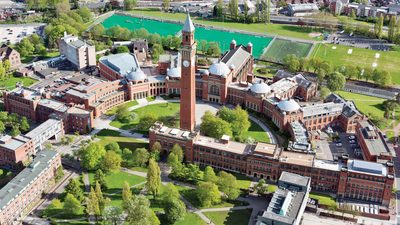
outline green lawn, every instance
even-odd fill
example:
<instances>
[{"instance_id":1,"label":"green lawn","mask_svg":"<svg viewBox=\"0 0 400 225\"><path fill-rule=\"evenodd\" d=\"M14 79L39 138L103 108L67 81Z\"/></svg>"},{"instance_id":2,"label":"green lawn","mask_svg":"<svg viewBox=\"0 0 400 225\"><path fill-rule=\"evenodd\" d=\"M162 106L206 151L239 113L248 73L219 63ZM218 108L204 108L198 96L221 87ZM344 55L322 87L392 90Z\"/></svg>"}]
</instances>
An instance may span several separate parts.
<instances>
[{"instance_id":1,"label":"green lawn","mask_svg":"<svg viewBox=\"0 0 400 225\"><path fill-rule=\"evenodd\" d=\"M133 129L139 122L141 117L145 115L152 114L156 115L157 117L161 119L163 117L174 117L178 112L179 114L180 104L178 103L161 103L159 104L150 105L143 107L139 108L132 111L133 112L137 115L135 119L135 120L130 123L122 123L117 120L113 120L110 124L112 126L122 129L126 130ZM148 133L148 131L137 131L143 133Z\"/></svg>"},{"instance_id":2,"label":"green lawn","mask_svg":"<svg viewBox=\"0 0 400 225\"><path fill-rule=\"evenodd\" d=\"M204 213L214 224L219 225L247 225L250 219L251 213L252 213L252 209L245 209L241 210L222 211L216 212L204 212Z\"/></svg>"},{"instance_id":3,"label":"green lawn","mask_svg":"<svg viewBox=\"0 0 400 225\"><path fill-rule=\"evenodd\" d=\"M186 216L181 220L175 223L174 225L206 225L206 223L198 216L194 213L191 213L187 212Z\"/></svg>"},{"instance_id":4,"label":"green lawn","mask_svg":"<svg viewBox=\"0 0 400 225\"><path fill-rule=\"evenodd\" d=\"M270 143L270 139L266 132L256 123L251 120L250 119L251 124L250 128L244 133L244 137L246 140L249 136L250 137L254 138L257 142L261 142Z\"/></svg>"},{"instance_id":5,"label":"green lawn","mask_svg":"<svg viewBox=\"0 0 400 225\"><path fill-rule=\"evenodd\" d=\"M38 81L29 77L11 77L9 78L5 79L7 80L0 81L0 89L2 89L11 90L15 88L16 83L21 82L22 82L23 86L27 87L32 85L33 84L37 82Z\"/></svg>"},{"instance_id":6,"label":"green lawn","mask_svg":"<svg viewBox=\"0 0 400 225\"><path fill-rule=\"evenodd\" d=\"M237 183L239 188L242 189L248 189L250 186L252 180L251 178L241 174L236 173L232 173L237 179Z\"/></svg>"},{"instance_id":7,"label":"green lawn","mask_svg":"<svg viewBox=\"0 0 400 225\"><path fill-rule=\"evenodd\" d=\"M312 32L319 32L322 30L288 25L278 24L267 24L261 23L249 24L230 22L224 22L213 20L206 20L194 18L194 23L217 27L226 28L233 30L252 32L272 36L277 35L297 38L301 39L314 40L316 39L309 34ZM158 10L140 9L136 9L131 11L135 16L143 16L171 20L175 20L184 21L187 15L183 13L165 13Z\"/></svg>"},{"instance_id":8,"label":"green lawn","mask_svg":"<svg viewBox=\"0 0 400 225\"><path fill-rule=\"evenodd\" d=\"M378 121L380 121L383 123L379 124L375 124L377 125L382 129L387 125L385 122L383 105L382 104L386 99L375 97L360 94L342 91L335 92L345 99L353 101L360 112L368 116L371 116Z\"/></svg>"},{"instance_id":9,"label":"green lawn","mask_svg":"<svg viewBox=\"0 0 400 225\"><path fill-rule=\"evenodd\" d=\"M373 63L377 63L377 69L384 70L388 71L391 75L393 84L400 84L400 66L399 68L400 51L393 51L385 52L347 46L340 45L326 44L320 44L316 46L312 54L312 57L317 57L328 61L337 66L350 65L359 66L363 68L373 68L372 65ZM375 58L376 53L380 54L379 58ZM348 49L352 49L352 53L348 54ZM336 49L331 48L336 46Z\"/></svg>"},{"instance_id":10,"label":"green lawn","mask_svg":"<svg viewBox=\"0 0 400 225\"><path fill-rule=\"evenodd\" d=\"M97 135L97 138L101 139L97 142L104 146L110 143L111 142L117 142L119 145L121 149L126 148L128 148L133 151L137 148L147 148L148 144L140 140L135 139L131 137L122 137L118 131L103 129L105 130L101 130Z\"/></svg>"},{"instance_id":11,"label":"green lawn","mask_svg":"<svg viewBox=\"0 0 400 225\"><path fill-rule=\"evenodd\" d=\"M317 193L310 193L309 196L309 198L317 199L319 203L319 204L328 206L332 206L332 207L336 206L336 202L335 199L328 195Z\"/></svg>"},{"instance_id":12,"label":"green lawn","mask_svg":"<svg viewBox=\"0 0 400 225\"><path fill-rule=\"evenodd\" d=\"M119 107L123 105L124 106L131 107L139 104L138 103L136 100L132 100L134 101L130 101L123 104L119 106L116 106L107 111L105 114L109 116L116 114L116 112L118 108Z\"/></svg>"},{"instance_id":13,"label":"green lawn","mask_svg":"<svg viewBox=\"0 0 400 225\"><path fill-rule=\"evenodd\" d=\"M145 99L149 102L151 102L155 100L157 98L154 96L149 96L151 97L148 97Z\"/></svg>"},{"instance_id":14,"label":"green lawn","mask_svg":"<svg viewBox=\"0 0 400 225\"><path fill-rule=\"evenodd\" d=\"M286 55L293 54L297 56L298 57L306 57L311 49L312 48L312 44L303 42L293 41L281 39L275 39L269 47L267 52L261 57L262 59L277 62L283 62L283 60Z\"/></svg>"}]
</instances>

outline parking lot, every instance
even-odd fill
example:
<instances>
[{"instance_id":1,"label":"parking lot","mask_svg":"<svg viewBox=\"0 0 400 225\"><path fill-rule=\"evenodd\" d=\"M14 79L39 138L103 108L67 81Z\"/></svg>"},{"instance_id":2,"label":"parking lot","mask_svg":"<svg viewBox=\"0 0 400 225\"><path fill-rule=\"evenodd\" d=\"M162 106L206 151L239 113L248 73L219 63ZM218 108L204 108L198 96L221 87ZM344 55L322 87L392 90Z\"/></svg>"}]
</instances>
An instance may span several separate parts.
<instances>
[{"instance_id":1,"label":"parking lot","mask_svg":"<svg viewBox=\"0 0 400 225\"><path fill-rule=\"evenodd\" d=\"M364 48L373 50L388 51L390 50L391 46L386 40L374 39L361 36L345 34L346 33L337 33L329 36L326 41L329 43L333 44L337 44L355 47L360 48Z\"/></svg>"},{"instance_id":2,"label":"parking lot","mask_svg":"<svg viewBox=\"0 0 400 225\"><path fill-rule=\"evenodd\" d=\"M357 138L352 134L348 134L341 132L337 132L338 136L339 137L335 137L334 133L328 134L325 130L321 133L320 140L315 141L316 149L316 155L317 159L326 160L335 160L344 154L348 154L350 158L362 159L361 151L359 146L357 142Z\"/></svg>"},{"instance_id":3,"label":"parking lot","mask_svg":"<svg viewBox=\"0 0 400 225\"><path fill-rule=\"evenodd\" d=\"M0 43L3 44L14 44L20 42L24 37L32 35L34 33L41 35L43 28L45 24L18 24L12 25L9 24L5 25L0 25Z\"/></svg>"}]
</instances>

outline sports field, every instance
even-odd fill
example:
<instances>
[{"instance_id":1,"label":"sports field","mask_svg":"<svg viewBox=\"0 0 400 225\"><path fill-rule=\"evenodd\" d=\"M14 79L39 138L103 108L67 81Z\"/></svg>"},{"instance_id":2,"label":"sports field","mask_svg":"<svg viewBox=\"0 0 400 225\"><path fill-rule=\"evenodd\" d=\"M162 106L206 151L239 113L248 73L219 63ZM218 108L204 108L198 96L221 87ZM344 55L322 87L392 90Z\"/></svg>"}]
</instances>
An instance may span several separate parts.
<instances>
[{"instance_id":1,"label":"sports field","mask_svg":"<svg viewBox=\"0 0 400 225\"><path fill-rule=\"evenodd\" d=\"M359 66L364 68L368 67L375 68L388 71L391 75L393 84L400 84L400 69L399 65L400 59L400 51L392 51L386 52L352 47L348 46L328 44L320 44L316 46L312 54L312 57L317 57L328 61L337 66L342 65L350 65Z\"/></svg>"},{"instance_id":2,"label":"sports field","mask_svg":"<svg viewBox=\"0 0 400 225\"><path fill-rule=\"evenodd\" d=\"M313 44L309 43L301 42L288 40L280 39L275 39L271 44L268 49L266 53L261 57L262 59L271 61L276 62L282 62L283 59L286 55L293 54L299 57L306 57L311 49Z\"/></svg>"},{"instance_id":3,"label":"sports field","mask_svg":"<svg viewBox=\"0 0 400 225\"><path fill-rule=\"evenodd\" d=\"M260 36L221 30L211 29L203 27L196 27L196 32L195 36L197 40L205 40L210 42L213 41L218 42L222 52L229 50L230 43L234 38L238 44L242 44L247 45L250 41L253 45L253 54L256 58L260 57L263 52L264 48L272 41L272 38ZM106 29L118 25L127 28L131 30L135 30L143 28L147 30L151 33L157 33L162 36L173 35L178 35L182 28L182 24L168 22L164 22L156 20L138 18L124 15L115 14L105 20L102 24Z\"/></svg>"}]
</instances>

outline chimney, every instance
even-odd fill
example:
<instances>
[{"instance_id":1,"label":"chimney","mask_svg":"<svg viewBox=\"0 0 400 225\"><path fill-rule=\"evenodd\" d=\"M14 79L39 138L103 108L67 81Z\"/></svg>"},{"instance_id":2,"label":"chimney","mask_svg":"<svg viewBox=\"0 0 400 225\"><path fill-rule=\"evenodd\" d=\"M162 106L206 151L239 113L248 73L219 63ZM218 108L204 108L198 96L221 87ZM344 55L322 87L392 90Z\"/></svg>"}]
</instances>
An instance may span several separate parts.
<instances>
[{"instance_id":1,"label":"chimney","mask_svg":"<svg viewBox=\"0 0 400 225\"><path fill-rule=\"evenodd\" d=\"M236 48L236 41L233 39L230 44L230 50L232 50Z\"/></svg>"},{"instance_id":2,"label":"chimney","mask_svg":"<svg viewBox=\"0 0 400 225\"><path fill-rule=\"evenodd\" d=\"M253 46L253 45L250 41L247 45L246 50L251 54L252 54Z\"/></svg>"}]
</instances>

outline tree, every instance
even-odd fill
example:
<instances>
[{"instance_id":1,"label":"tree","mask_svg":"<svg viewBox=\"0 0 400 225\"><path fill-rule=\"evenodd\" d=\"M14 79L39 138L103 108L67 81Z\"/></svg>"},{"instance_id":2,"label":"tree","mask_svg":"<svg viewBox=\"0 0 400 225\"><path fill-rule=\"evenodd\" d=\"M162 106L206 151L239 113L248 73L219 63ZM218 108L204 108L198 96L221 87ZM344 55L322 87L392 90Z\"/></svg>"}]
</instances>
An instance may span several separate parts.
<instances>
[{"instance_id":1,"label":"tree","mask_svg":"<svg viewBox=\"0 0 400 225\"><path fill-rule=\"evenodd\" d=\"M99 183L97 181L95 187L96 198L97 196L100 211L101 215L103 213L105 206L107 202L107 199L105 199L101 190L101 187Z\"/></svg>"},{"instance_id":2,"label":"tree","mask_svg":"<svg viewBox=\"0 0 400 225\"><path fill-rule=\"evenodd\" d=\"M270 0L266 0L266 11L265 18L266 16L265 21L268 25L270 23L270 19L271 5Z\"/></svg>"},{"instance_id":3,"label":"tree","mask_svg":"<svg viewBox=\"0 0 400 225\"><path fill-rule=\"evenodd\" d=\"M344 86L346 82L346 79L341 73L337 72L333 72L335 73L331 73L327 78L327 87L333 92L343 89Z\"/></svg>"},{"instance_id":4,"label":"tree","mask_svg":"<svg viewBox=\"0 0 400 225\"><path fill-rule=\"evenodd\" d=\"M218 116L222 119L230 124L232 133L235 137L240 136L245 132L247 132L251 125L251 124L248 118L248 114L246 110L242 109L239 105L234 109L230 109L226 107L222 107L218 112Z\"/></svg>"},{"instance_id":5,"label":"tree","mask_svg":"<svg viewBox=\"0 0 400 225\"><path fill-rule=\"evenodd\" d=\"M95 176L94 178L95 182L100 184L102 190L107 190L108 187L107 182L105 176L105 175L101 169L97 169L99 170L96 170Z\"/></svg>"},{"instance_id":6,"label":"tree","mask_svg":"<svg viewBox=\"0 0 400 225\"><path fill-rule=\"evenodd\" d=\"M154 61L158 61L159 57L159 55L164 53L164 49L163 49L162 45L161 45L157 43L158 44L154 44L152 48L152 58Z\"/></svg>"},{"instance_id":7,"label":"tree","mask_svg":"<svg viewBox=\"0 0 400 225\"><path fill-rule=\"evenodd\" d=\"M80 149L78 153L79 158L80 156L82 166L86 169L91 170L95 169L98 166L105 154L105 150L104 147L97 143L91 143L86 146Z\"/></svg>"},{"instance_id":8,"label":"tree","mask_svg":"<svg viewBox=\"0 0 400 225\"><path fill-rule=\"evenodd\" d=\"M129 201L128 201L125 209L126 215L125 222L130 225L158 225L161 223L160 222L154 212L150 208L150 203L148 199L144 196L142 195L138 195L133 198Z\"/></svg>"},{"instance_id":9,"label":"tree","mask_svg":"<svg viewBox=\"0 0 400 225\"><path fill-rule=\"evenodd\" d=\"M260 6L262 6L262 4L260 0L257 0L256 3L255 16L257 20L258 23L260 20Z\"/></svg>"},{"instance_id":10,"label":"tree","mask_svg":"<svg viewBox=\"0 0 400 225\"><path fill-rule=\"evenodd\" d=\"M90 29L90 33L91 33L93 37L97 38L102 36L105 33L105 29L103 25L102 24L98 24L94 26Z\"/></svg>"},{"instance_id":11,"label":"tree","mask_svg":"<svg viewBox=\"0 0 400 225\"><path fill-rule=\"evenodd\" d=\"M217 1L216 10L216 15L219 19L220 18L223 16L223 0L219 0Z\"/></svg>"},{"instance_id":12,"label":"tree","mask_svg":"<svg viewBox=\"0 0 400 225\"><path fill-rule=\"evenodd\" d=\"M213 115L210 111L206 111L202 118L202 124L201 122L200 128L201 132L208 136L215 138L220 138L225 134L231 136L232 136L232 133L230 124L224 120Z\"/></svg>"},{"instance_id":13,"label":"tree","mask_svg":"<svg viewBox=\"0 0 400 225\"><path fill-rule=\"evenodd\" d=\"M167 201L164 205L165 218L169 225L170 224L174 224L178 221L185 217L186 211L186 207L184 203L178 198L177 198Z\"/></svg>"},{"instance_id":14,"label":"tree","mask_svg":"<svg viewBox=\"0 0 400 225\"><path fill-rule=\"evenodd\" d=\"M160 189L161 183L161 174L160 169L158 165L155 161L154 159L150 159L149 162L147 176L147 180L146 184L147 190L151 192L155 199L158 194Z\"/></svg>"},{"instance_id":15,"label":"tree","mask_svg":"<svg viewBox=\"0 0 400 225\"><path fill-rule=\"evenodd\" d=\"M30 127L29 123L26 117L24 115L21 119L20 123L20 127L19 128L22 132L26 132L29 131Z\"/></svg>"},{"instance_id":16,"label":"tree","mask_svg":"<svg viewBox=\"0 0 400 225\"><path fill-rule=\"evenodd\" d=\"M21 57L25 57L33 54L33 52L35 49L34 45L30 42L29 38L24 38L20 41L21 42L17 44L16 48L18 52L19 52Z\"/></svg>"},{"instance_id":17,"label":"tree","mask_svg":"<svg viewBox=\"0 0 400 225\"><path fill-rule=\"evenodd\" d=\"M178 157L178 161L181 162L183 161L184 155L182 148L181 149L180 145L176 144L175 143L171 150L171 153L173 153Z\"/></svg>"},{"instance_id":18,"label":"tree","mask_svg":"<svg viewBox=\"0 0 400 225\"><path fill-rule=\"evenodd\" d=\"M224 171L219 172L218 183L219 190L223 192L227 197L228 199L233 200L237 198L239 196L240 192L239 188L238 187L236 177L231 174Z\"/></svg>"},{"instance_id":19,"label":"tree","mask_svg":"<svg viewBox=\"0 0 400 225\"><path fill-rule=\"evenodd\" d=\"M344 75L348 78L351 79L357 77L357 72L358 72L357 68L353 65L348 65L345 67L345 71Z\"/></svg>"},{"instance_id":20,"label":"tree","mask_svg":"<svg viewBox=\"0 0 400 225\"><path fill-rule=\"evenodd\" d=\"M383 32L382 33L384 19L382 14L381 13L375 23L374 27L374 31L377 38L380 39L381 39Z\"/></svg>"},{"instance_id":21,"label":"tree","mask_svg":"<svg viewBox=\"0 0 400 225\"><path fill-rule=\"evenodd\" d=\"M138 123L137 128L139 130L145 131L148 131L151 126L156 122L158 118L155 114L151 113L149 113L145 115L140 119L139 125Z\"/></svg>"},{"instance_id":22,"label":"tree","mask_svg":"<svg viewBox=\"0 0 400 225\"><path fill-rule=\"evenodd\" d=\"M137 6L137 0L125 0L123 1L124 5L124 9L126 10L130 10L135 9L133 8Z\"/></svg>"},{"instance_id":23,"label":"tree","mask_svg":"<svg viewBox=\"0 0 400 225\"><path fill-rule=\"evenodd\" d=\"M119 144L116 142L110 142L109 144L105 145L105 150L108 151L113 151L117 153L121 153L121 150Z\"/></svg>"},{"instance_id":24,"label":"tree","mask_svg":"<svg viewBox=\"0 0 400 225\"><path fill-rule=\"evenodd\" d=\"M116 49L116 54L123 53L129 53L130 51L128 47L126 46L118 46Z\"/></svg>"},{"instance_id":25,"label":"tree","mask_svg":"<svg viewBox=\"0 0 400 225\"><path fill-rule=\"evenodd\" d=\"M88 214L91 215L91 214L95 215L96 219L97 222L98 220L98 216L100 216L100 212L99 201L93 188L92 186L91 189L91 190L86 200L86 209Z\"/></svg>"},{"instance_id":26,"label":"tree","mask_svg":"<svg viewBox=\"0 0 400 225\"><path fill-rule=\"evenodd\" d=\"M260 179L256 186L257 194L262 195L267 193L268 191L265 180L264 179Z\"/></svg>"},{"instance_id":27,"label":"tree","mask_svg":"<svg viewBox=\"0 0 400 225\"><path fill-rule=\"evenodd\" d=\"M230 0L228 5L228 9L232 18L232 19L237 20L238 18L238 0Z\"/></svg>"},{"instance_id":28,"label":"tree","mask_svg":"<svg viewBox=\"0 0 400 225\"><path fill-rule=\"evenodd\" d=\"M68 194L70 194L76 197L79 201L83 201L84 199L84 194L81 187L81 184L78 179L71 179L70 181L65 188L65 192Z\"/></svg>"},{"instance_id":29,"label":"tree","mask_svg":"<svg viewBox=\"0 0 400 225\"><path fill-rule=\"evenodd\" d=\"M119 106L116 111L116 119L121 122L123 123L127 123L131 122L134 118L135 113L134 115L133 113L129 111L129 106L124 104L124 105ZM129 48L128 51L129 53Z\"/></svg>"},{"instance_id":30,"label":"tree","mask_svg":"<svg viewBox=\"0 0 400 225\"><path fill-rule=\"evenodd\" d=\"M208 53L207 52L208 46L208 44L206 40L200 40L198 46L198 50L202 52L204 54Z\"/></svg>"},{"instance_id":31,"label":"tree","mask_svg":"<svg viewBox=\"0 0 400 225\"><path fill-rule=\"evenodd\" d=\"M389 72L385 71L381 71L375 70L373 80L378 84L382 86L388 86L392 83L392 79Z\"/></svg>"},{"instance_id":32,"label":"tree","mask_svg":"<svg viewBox=\"0 0 400 225\"><path fill-rule=\"evenodd\" d=\"M188 164L186 168L184 168L184 178L189 181L197 182L199 180L203 177L203 174L198 165L194 164Z\"/></svg>"},{"instance_id":33,"label":"tree","mask_svg":"<svg viewBox=\"0 0 400 225\"><path fill-rule=\"evenodd\" d=\"M118 225L122 220L123 222L123 217L121 208L114 206L107 206L104 210L104 212L103 219L106 224L107 225Z\"/></svg>"},{"instance_id":34,"label":"tree","mask_svg":"<svg viewBox=\"0 0 400 225\"><path fill-rule=\"evenodd\" d=\"M164 11L166 12L169 11L170 4L170 0L163 0L162 6Z\"/></svg>"},{"instance_id":35,"label":"tree","mask_svg":"<svg viewBox=\"0 0 400 225\"><path fill-rule=\"evenodd\" d=\"M351 12L350 17L354 19L356 18L356 15L355 10L351 10Z\"/></svg>"},{"instance_id":36,"label":"tree","mask_svg":"<svg viewBox=\"0 0 400 225\"><path fill-rule=\"evenodd\" d=\"M368 67L364 69L364 71L363 75L366 80L367 81L372 80L374 76L374 73L372 69Z\"/></svg>"},{"instance_id":37,"label":"tree","mask_svg":"<svg viewBox=\"0 0 400 225\"><path fill-rule=\"evenodd\" d=\"M309 66L309 64L308 66L309 62L307 58L305 57L301 57L299 60L299 71L306 71Z\"/></svg>"},{"instance_id":38,"label":"tree","mask_svg":"<svg viewBox=\"0 0 400 225\"><path fill-rule=\"evenodd\" d=\"M293 54L288 54L290 55L286 55L283 60L284 65L287 67L290 72L297 72L299 68L300 64L299 60L297 56Z\"/></svg>"},{"instance_id":39,"label":"tree","mask_svg":"<svg viewBox=\"0 0 400 225\"><path fill-rule=\"evenodd\" d=\"M81 214L83 209L82 210L81 202L76 198L72 194L68 193L65 198L64 203L63 210L65 214L70 215L77 215Z\"/></svg>"},{"instance_id":40,"label":"tree","mask_svg":"<svg viewBox=\"0 0 400 225\"><path fill-rule=\"evenodd\" d=\"M12 125L11 132L10 130L10 135L14 137L20 135L21 133L19 129L18 125Z\"/></svg>"},{"instance_id":41,"label":"tree","mask_svg":"<svg viewBox=\"0 0 400 225\"><path fill-rule=\"evenodd\" d=\"M157 161L159 160L159 156L162 149L162 147L160 143L161 142L156 141L151 147L150 156L151 157L155 159Z\"/></svg>"},{"instance_id":42,"label":"tree","mask_svg":"<svg viewBox=\"0 0 400 225\"><path fill-rule=\"evenodd\" d=\"M134 163L138 166L144 167L149 160L150 156L149 152L144 148L137 148L133 153L133 159Z\"/></svg>"},{"instance_id":43,"label":"tree","mask_svg":"<svg viewBox=\"0 0 400 225\"><path fill-rule=\"evenodd\" d=\"M208 46L206 54L208 56L220 56L221 54L221 50L218 43L216 42L210 42L209 41Z\"/></svg>"},{"instance_id":44,"label":"tree","mask_svg":"<svg viewBox=\"0 0 400 225\"><path fill-rule=\"evenodd\" d=\"M9 60L8 59L4 61L3 64L3 65L5 72L8 72L10 69L11 68L11 64Z\"/></svg>"},{"instance_id":45,"label":"tree","mask_svg":"<svg viewBox=\"0 0 400 225\"><path fill-rule=\"evenodd\" d=\"M331 92L327 87L321 87L320 90L320 99L322 100L326 98Z\"/></svg>"},{"instance_id":46,"label":"tree","mask_svg":"<svg viewBox=\"0 0 400 225\"><path fill-rule=\"evenodd\" d=\"M221 202L221 197L220 193L216 184L209 182L201 182L198 186L197 190L196 191L196 195L198 199L201 206L205 207L209 207L215 204L217 204Z\"/></svg>"},{"instance_id":47,"label":"tree","mask_svg":"<svg viewBox=\"0 0 400 225\"><path fill-rule=\"evenodd\" d=\"M114 171L118 171L120 169L122 160L121 156L113 151L107 151L105 155L102 160L101 165L102 170L106 172Z\"/></svg>"},{"instance_id":48,"label":"tree","mask_svg":"<svg viewBox=\"0 0 400 225\"><path fill-rule=\"evenodd\" d=\"M93 17L93 15L89 8L85 6L84 6L80 8L75 11L80 15L84 23L91 21Z\"/></svg>"},{"instance_id":49,"label":"tree","mask_svg":"<svg viewBox=\"0 0 400 225\"><path fill-rule=\"evenodd\" d=\"M132 200L133 197L129 183L125 181L123 184L122 196L123 204L123 208L126 208L127 205L130 200Z\"/></svg>"},{"instance_id":50,"label":"tree","mask_svg":"<svg viewBox=\"0 0 400 225\"><path fill-rule=\"evenodd\" d=\"M390 19L388 29L388 39L390 42L394 42L395 41L396 33L395 34L396 30L395 31L396 27L396 17L394 16L393 15Z\"/></svg>"},{"instance_id":51,"label":"tree","mask_svg":"<svg viewBox=\"0 0 400 225\"><path fill-rule=\"evenodd\" d=\"M59 17L62 14L64 14L70 11L71 7L68 0L62 0L55 5L56 9L56 13Z\"/></svg>"},{"instance_id":52,"label":"tree","mask_svg":"<svg viewBox=\"0 0 400 225\"><path fill-rule=\"evenodd\" d=\"M209 182L216 183L218 179L218 178L215 173L212 167L208 166L207 166L204 171L204 174L203 179L205 182Z\"/></svg>"},{"instance_id":53,"label":"tree","mask_svg":"<svg viewBox=\"0 0 400 225\"><path fill-rule=\"evenodd\" d=\"M168 184L164 186L164 189L162 198L164 203L165 203L174 199L179 199L180 194L179 193L179 192L174 184L169 182L170 183L166 183Z\"/></svg>"}]
</instances>

